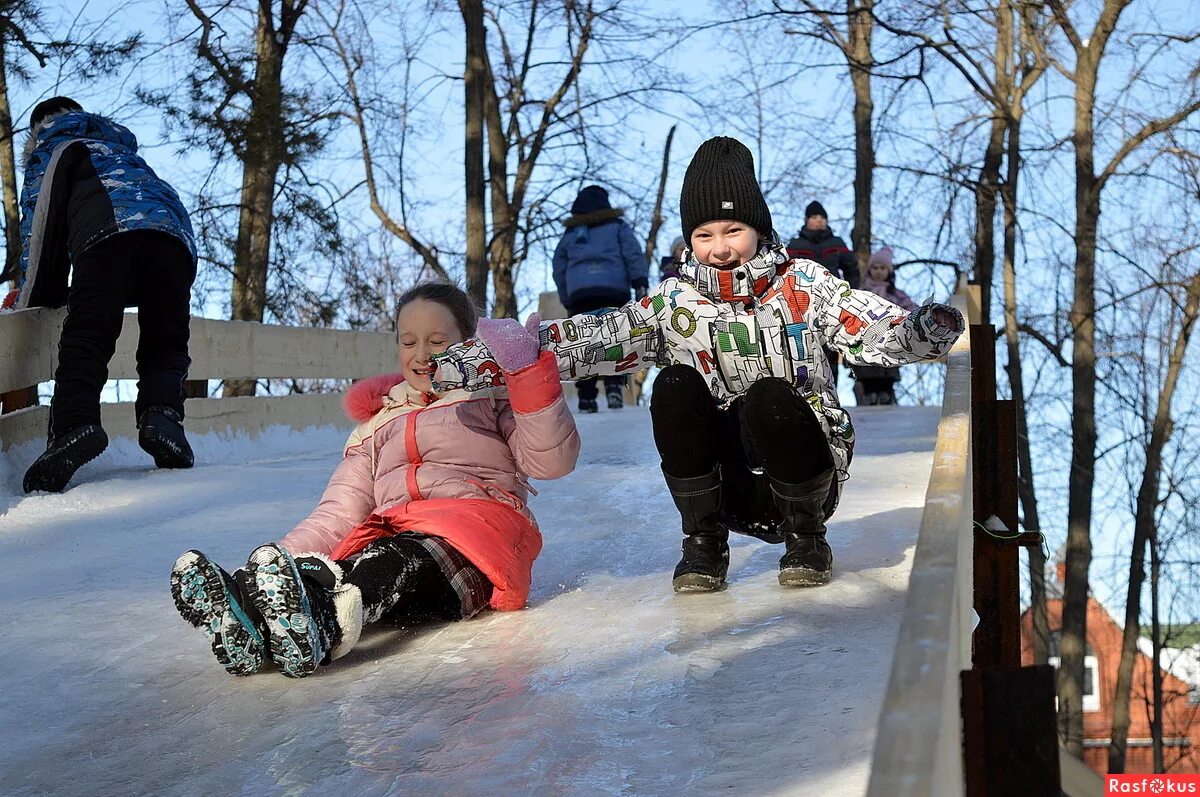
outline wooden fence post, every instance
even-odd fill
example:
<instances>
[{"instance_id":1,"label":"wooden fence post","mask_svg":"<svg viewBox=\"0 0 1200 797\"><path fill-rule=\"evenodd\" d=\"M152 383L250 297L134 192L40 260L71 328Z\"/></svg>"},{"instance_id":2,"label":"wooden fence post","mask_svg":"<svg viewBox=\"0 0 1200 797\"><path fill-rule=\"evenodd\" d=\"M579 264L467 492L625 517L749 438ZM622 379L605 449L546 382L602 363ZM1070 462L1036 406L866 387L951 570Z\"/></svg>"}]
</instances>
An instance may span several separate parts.
<instances>
[{"instance_id":1,"label":"wooden fence post","mask_svg":"<svg viewBox=\"0 0 1200 797\"><path fill-rule=\"evenodd\" d=\"M1054 701L1054 675L1052 667L1021 667L1019 552L1021 545L1040 544L1040 536L1018 533L1016 405L1010 400L996 400L995 329L989 325L971 325L972 371L973 521L974 608L980 620L972 638L972 669L961 673L965 787L968 797L1058 796L1061 792Z\"/></svg>"}]
</instances>

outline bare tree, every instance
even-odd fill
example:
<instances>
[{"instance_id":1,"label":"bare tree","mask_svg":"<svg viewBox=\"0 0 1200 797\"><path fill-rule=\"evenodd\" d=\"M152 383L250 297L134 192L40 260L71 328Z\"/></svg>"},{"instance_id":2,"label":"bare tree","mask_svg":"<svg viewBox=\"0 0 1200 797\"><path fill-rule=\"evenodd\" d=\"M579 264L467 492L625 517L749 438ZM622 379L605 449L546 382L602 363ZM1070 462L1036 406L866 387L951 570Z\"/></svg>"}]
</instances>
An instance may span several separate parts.
<instances>
[{"instance_id":1,"label":"bare tree","mask_svg":"<svg viewBox=\"0 0 1200 797\"><path fill-rule=\"evenodd\" d=\"M493 317L515 317L517 313L514 279L521 260L517 252L519 229L535 170L546 144L561 124L560 109L579 77L598 24L603 25L616 6L598 6L591 0L563 5L560 21L564 53L552 62L535 62L535 44L555 18L536 0L511 8L497 7L486 11L496 31L499 47L498 64L489 53L485 63L489 79L484 82L484 115L487 139L492 234L488 252L493 291ZM557 75L548 81L548 92L541 100L535 97L534 71L554 64L562 64ZM507 29L512 19L524 17L524 24L514 32L522 34L515 47Z\"/></svg>"},{"instance_id":2,"label":"bare tree","mask_svg":"<svg viewBox=\"0 0 1200 797\"><path fill-rule=\"evenodd\" d=\"M487 278L488 274L486 208L487 185L484 168L484 124L488 71L488 55L483 0L459 0L460 12L464 21L466 52L464 69L465 147L464 167L466 202L466 252L465 263L467 290L480 308L487 308Z\"/></svg>"},{"instance_id":3,"label":"bare tree","mask_svg":"<svg viewBox=\"0 0 1200 797\"><path fill-rule=\"evenodd\" d=\"M647 264L652 267L656 245L657 234L663 222L662 209L669 168L671 148L677 125L672 125L669 131L665 142L659 182L648 234L645 252Z\"/></svg>"},{"instance_id":4,"label":"bare tree","mask_svg":"<svg viewBox=\"0 0 1200 797\"><path fill-rule=\"evenodd\" d=\"M975 185L974 274L981 291L982 323L989 323L996 254L995 225L998 197L1003 203L1003 282L1004 332L1008 358L1005 366L1017 415L1019 479L1018 488L1025 531L1041 531L1034 481L1020 349L1016 271L1018 191L1022 162L1020 133L1027 98L1050 64L1044 53L1048 26L1032 6L1002 0L992 9L981 11L944 0L908 9L914 23L942 20L936 31L924 31L918 23L900 27L900 21L877 20L881 27L898 36L918 41L921 47L936 53L959 74L989 109L988 133ZM1035 635L1034 662L1046 663L1049 628L1046 614L1044 554L1040 546L1029 550Z\"/></svg>"},{"instance_id":5,"label":"bare tree","mask_svg":"<svg viewBox=\"0 0 1200 797\"><path fill-rule=\"evenodd\" d=\"M383 104L398 104L404 114L409 105L411 88L408 70L419 55L407 40L403 45L402 62L406 69L400 87L401 103L387 103L379 96L368 96L361 90L360 77L368 63L369 20L358 5L347 0L334 3L318 5L314 12L323 22L331 50L336 56L341 67L340 76L345 86L345 107L337 113L356 129L370 209L386 231L409 246L421 259L425 268L441 279L448 280L450 275L441 261L437 247L416 235L407 222L408 205L404 191L404 175L399 176L400 199L398 216L386 208L377 168L377 162L369 117L378 113L385 125L393 120L388 114L379 112ZM400 151L399 159L403 168L403 145L408 126L402 118L399 125ZM389 93L395 95L394 85Z\"/></svg>"},{"instance_id":6,"label":"bare tree","mask_svg":"<svg viewBox=\"0 0 1200 797\"><path fill-rule=\"evenodd\" d=\"M1069 481L1066 557L1061 663L1058 671L1059 729L1066 750L1076 757L1082 757L1083 731L1082 705L1089 568L1092 554L1091 531L1096 440L1095 272L1098 224L1103 189L1127 158L1150 139L1171 128L1200 108L1193 76L1186 99L1172 112L1146 121L1121 140L1109 161L1097 173L1095 163L1097 76L1106 51L1122 15L1132 0L1104 0L1091 34L1080 33L1062 0L1047 0L1074 57L1073 69L1054 58L1053 65L1073 84L1075 113L1073 143L1075 157L1074 292L1070 316L1072 331L1072 454Z\"/></svg>"},{"instance_id":7,"label":"bare tree","mask_svg":"<svg viewBox=\"0 0 1200 797\"><path fill-rule=\"evenodd\" d=\"M28 30L39 28L42 24L39 4L26 0L0 3L0 191L3 203L6 249L6 256L3 271L0 275L0 282L17 279L22 248L14 147L15 132L9 98L10 76L20 81L28 81L29 73L20 60L22 53L32 56L43 67L46 63L46 55L31 39Z\"/></svg>"},{"instance_id":8,"label":"bare tree","mask_svg":"<svg viewBox=\"0 0 1200 797\"><path fill-rule=\"evenodd\" d=\"M465 255L460 245L439 246L432 231L410 225L404 187L416 170L404 149L410 125L396 123L394 113L407 114L434 90L427 85L420 97L409 97L411 69L418 59L419 43L408 45L399 67L405 74L393 77L389 89L394 96L397 83L405 94L403 103L364 90L364 69L387 75L393 68L372 57L370 37L361 20L350 33L338 33L355 2L318 4L342 72L349 110L338 111L358 128L372 210L388 230L421 255L427 269L444 278L457 271L457 257L464 256L468 291L486 311L487 276L492 277L492 315L517 315L516 274L534 246L544 245L557 218L555 196L589 175L588 147L602 146L604 135L594 127L585 135L585 124L599 120L611 105L614 118L631 102L661 86L658 70L649 66L654 60L629 50L630 25L619 13L620 2L598 5L591 3L547 4L533 0L512 4L491 4L462 0L457 9L466 32L463 105L465 124ZM392 188L402 194L394 216L385 211L380 182L375 173L380 165L372 133L386 128L401 144L390 159L393 166ZM595 74L585 87L578 82L586 61ZM482 163L481 148L486 149L486 168Z\"/></svg>"},{"instance_id":9,"label":"bare tree","mask_svg":"<svg viewBox=\"0 0 1200 797\"><path fill-rule=\"evenodd\" d=\"M31 57L41 69L54 62L61 71L84 80L112 72L137 50L141 42L140 33L109 40L103 23L86 23L76 19L72 24L47 24L41 3L34 0L1 0L0 5L0 196L3 206L6 252L5 261L0 273L0 282L17 280L23 243L20 236L19 195L16 177L15 138L16 130L10 100L10 91L17 85L28 85L33 77L24 59ZM56 37L50 33L51 28L62 33Z\"/></svg>"},{"instance_id":10,"label":"bare tree","mask_svg":"<svg viewBox=\"0 0 1200 797\"><path fill-rule=\"evenodd\" d=\"M1181 306L1171 297L1175 310L1167 315L1165 347L1170 353L1159 387L1154 414L1149 423L1149 435L1144 444L1144 463L1137 493L1121 656L1118 668L1113 705L1113 722L1108 761L1109 773L1125 772L1126 750L1130 718L1129 707L1140 625L1142 588L1145 577L1145 553L1147 545L1151 546L1155 580L1158 575L1156 532L1158 521L1157 512L1163 501L1160 486L1164 453L1173 433L1172 404L1179 383L1194 325L1200 312L1200 269L1185 282ZM1193 244L1180 251L1170 253L1162 269L1165 279L1174 270L1173 261L1194 255L1197 245ZM1156 768L1161 764L1161 722L1155 746ZM1161 707L1161 678L1155 676L1155 705ZM1160 637L1155 627L1154 640ZM1164 290L1171 288L1169 283L1163 286ZM1157 588L1153 600L1157 602Z\"/></svg>"},{"instance_id":11,"label":"bare tree","mask_svg":"<svg viewBox=\"0 0 1200 797\"><path fill-rule=\"evenodd\" d=\"M308 6L308 0L210 2L186 0L187 13L178 18L179 25L192 25L183 40L193 46L196 66L191 70L182 101L171 91L142 91L143 101L164 111L169 122L183 128L185 146L205 146L215 157L206 192L221 190L215 174L230 157L241 170L234 205L205 194L199 198L200 240L211 261L231 269L231 319L262 321L270 308L278 315L289 311L290 299L302 284L293 278L273 305L268 287L271 273L287 278L288 270L279 268L279 233L296 229L304 218L318 225L317 241L336 242L336 226L325 203L313 195L313 181L304 174L303 161L321 148L328 118L311 106L317 102L312 85L300 82L289 88L284 67L292 47L304 38L298 28ZM225 383L224 395L252 395L255 388L254 380L230 380ZM225 238L223 218L236 208L236 233ZM232 264L224 264L226 245L231 250Z\"/></svg>"},{"instance_id":12,"label":"bare tree","mask_svg":"<svg viewBox=\"0 0 1200 797\"><path fill-rule=\"evenodd\" d=\"M815 27L796 31L804 35L813 36L834 46L845 59L854 91L853 115L855 158L854 183L855 208L852 247L859 262L860 271L865 272L872 247L872 197L875 163L875 150L873 125L874 99L872 92L872 77L878 65L872 51L872 37L875 25L874 0L846 0L844 11L807 0L802 0L799 10L784 9L778 0L772 0L776 13L815 20Z\"/></svg>"}]
</instances>

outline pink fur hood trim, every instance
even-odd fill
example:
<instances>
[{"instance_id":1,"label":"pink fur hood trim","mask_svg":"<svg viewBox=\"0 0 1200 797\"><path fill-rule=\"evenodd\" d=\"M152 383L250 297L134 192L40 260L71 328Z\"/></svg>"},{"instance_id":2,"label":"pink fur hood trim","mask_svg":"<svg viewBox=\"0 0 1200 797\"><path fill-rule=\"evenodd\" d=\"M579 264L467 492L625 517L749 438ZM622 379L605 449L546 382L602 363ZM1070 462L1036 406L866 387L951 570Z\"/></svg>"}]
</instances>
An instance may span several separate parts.
<instances>
[{"instance_id":1,"label":"pink fur hood trim","mask_svg":"<svg viewBox=\"0 0 1200 797\"><path fill-rule=\"evenodd\" d=\"M394 386L403 382L404 378L401 372L374 376L360 381L352 385L342 399L343 408L347 416L352 420L359 423L365 422L375 415L383 406L383 399Z\"/></svg>"}]
</instances>

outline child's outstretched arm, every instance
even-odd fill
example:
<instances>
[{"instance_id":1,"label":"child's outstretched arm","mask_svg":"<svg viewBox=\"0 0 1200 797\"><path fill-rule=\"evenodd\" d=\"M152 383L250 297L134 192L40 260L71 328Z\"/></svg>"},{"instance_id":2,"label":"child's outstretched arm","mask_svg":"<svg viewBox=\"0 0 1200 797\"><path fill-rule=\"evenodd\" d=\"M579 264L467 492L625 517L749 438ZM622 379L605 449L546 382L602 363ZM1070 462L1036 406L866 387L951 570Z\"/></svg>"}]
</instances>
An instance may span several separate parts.
<instances>
[{"instance_id":1,"label":"child's outstretched arm","mask_svg":"<svg viewBox=\"0 0 1200 797\"><path fill-rule=\"evenodd\" d=\"M580 443L573 417L566 405L554 356L549 352L540 352L539 317L535 312L527 321L525 327L512 320L480 319L477 335L488 347L503 371L508 388L509 404L502 409L499 416L500 431L505 437L521 471L531 478L550 480L564 476L573 471L579 453Z\"/></svg>"},{"instance_id":2,"label":"child's outstretched arm","mask_svg":"<svg viewBox=\"0 0 1200 797\"><path fill-rule=\"evenodd\" d=\"M823 337L853 365L896 366L940 357L948 351L964 329L964 322L958 310L949 305L932 303L919 307L911 313L871 292L851 289L847 282L833 276L823 269L816 268L808 289L812 298L814 322ZM810 277L809 272L805 271L802 278Z\"/></svg>"},{"instance_id":3,"label":"child's outstretched arm","mask_svg":"<svg viewBox=\"0 0 1200 797\"><path fill-rule=\"evenodd\" d=\"M510 404L499 413L500 432L505 436L520 470L531 478L545 480L561 478L572 472L576 464L580 448L580 441L574 420L565 400L554 357L550 352L542 352L537 361L521 371L506 375Z\"/></svg>"},{"instance_id":4,"label":"child's outstretched arm","mask_svg":"<svg viewBox=\"0 0 1200 797\"><path fill-rule=\"evenodd\" d=\"M279 542L292 553L318 552L329 555L347 534L366 519L375 508L370 443L362 443L349 449L331 477L319 503L314 510Z\"/></svg>"},{"instance_id":5,"label":"child's outstretched arm","mask_svg":"<svg viewBox=\"0 0 1200 797\"><path fill-rule=\"evenodd\" d=\"M662 344L656 307L665 300L656 293L600 315L584 314L565 319L540 323L541 348L554 354L560 379L570 381L588 377L630 373L656 363ZM474 390L500 386L505 382L503 371L485 342L477 338L451 347L446 352L433 356L439 367L433 378L435 387L440 390L459 388Z\"/></svg>"}]
</instances>

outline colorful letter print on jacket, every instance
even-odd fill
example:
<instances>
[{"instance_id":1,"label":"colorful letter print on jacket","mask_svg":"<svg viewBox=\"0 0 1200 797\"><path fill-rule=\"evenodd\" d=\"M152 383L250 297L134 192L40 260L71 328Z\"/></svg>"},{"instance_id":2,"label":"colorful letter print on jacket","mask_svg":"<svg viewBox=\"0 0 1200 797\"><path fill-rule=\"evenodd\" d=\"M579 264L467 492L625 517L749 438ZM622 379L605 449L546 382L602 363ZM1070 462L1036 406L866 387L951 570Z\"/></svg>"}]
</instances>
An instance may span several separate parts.
<instances>
[{"instance_id":1,"label":"colorful letter print on jacket","mask_svg":"<svg viewBox=\"0 0 1200 797\"><path fill-rule=\"evenodd\" d=\"M705 376L713 396L725 405L760 378L775 376L793 383L813 406L830 442L841 481L846 478L855 436L849 415L840 407L823 351L826 345L841 352L851 365L895 366L939 357L947 351L964 328L956 309L930 304L911 313L869 292L855 290L811 260L789 260L781 247L764 247L754 259L734 269L720 270L692 260L680 267L680 276L662 281L651 295L604 314L580 316L542 323L542 346L555 353L561 378L568 380L629 372L649 365L688 364ZM441 390L460 386L472 390L501 384L504 375L479 341L467 341L439 356L435 382ZM956 316L955 330L935 323L931 312L937 306Z\"/></svg>"}]
</instances>

